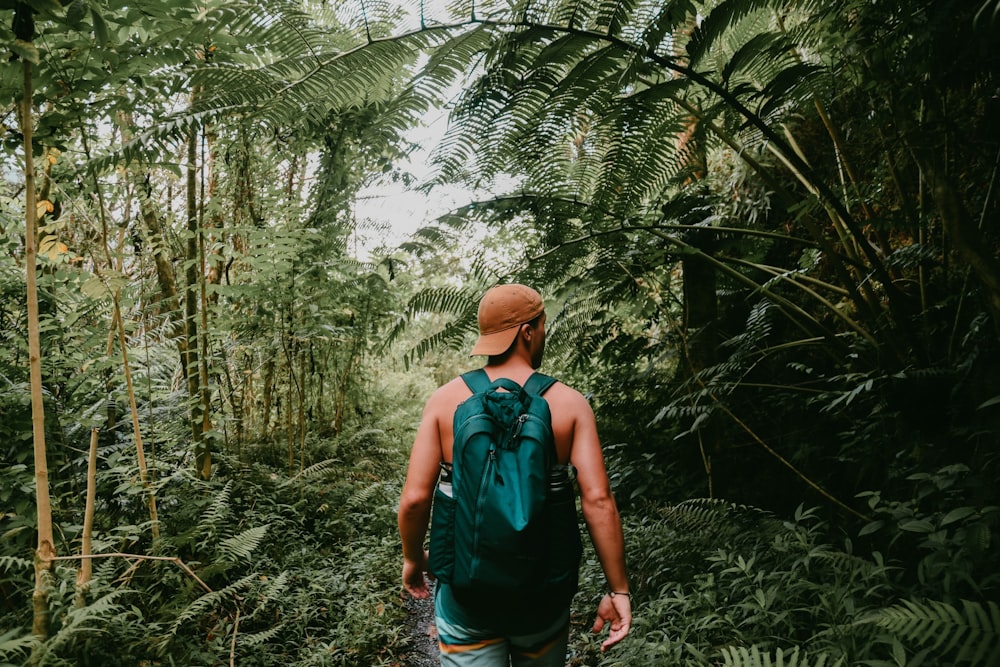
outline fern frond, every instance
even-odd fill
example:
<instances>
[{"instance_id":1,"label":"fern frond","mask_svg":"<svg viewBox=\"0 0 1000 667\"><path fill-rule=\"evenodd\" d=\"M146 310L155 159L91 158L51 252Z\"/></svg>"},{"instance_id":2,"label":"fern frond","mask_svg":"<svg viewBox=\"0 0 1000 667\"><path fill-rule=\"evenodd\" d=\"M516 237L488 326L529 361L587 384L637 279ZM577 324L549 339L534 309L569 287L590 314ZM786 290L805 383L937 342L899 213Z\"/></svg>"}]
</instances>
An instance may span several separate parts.
<instances>
[{"instance_id":1,"label":"fern frond","mask_svg":"<svg viewBox=\"0 0 1000 667\"><path fill-rule=\"evenodd\" d=\"M749 647L727 647L722 649L723 662L724 667L839 667L845 664L843 657L832 660L825 652L811 658L796 647L786 652L780 648L776 649L773 654L754 645Z\"/></svg>"},{"instance_id":2,"label":"fern frond","mask_svg":"<svg viewBox=\"0 0 1000 667\"><path fill-rule=\"evenodd\" d=\"M301 478L311 478L318 477L325 474L336 466L342 463L342 459L330 458L312 465L298 473L293 477L282 482L283 486L291 483Z\"/></svg>"},{"instance_id":3,"label":"fern frond","mask_svg":"<svg viewBox=\"0 0 1000 667\"><path fill-rule=\"evenodd\" d=\"M250 648L263 645L268 643L280 634L285 628L287 623L283 621L265 630L252 633L241 633L237 639L237 645L241 648Z\"/></svg>"},{"instance_id":4,"label":"fern frond","mask_svg":"<svg viewBox=\"0 0 1000 667\"><path fill-rule=\"evenodd\" d=\"M688 534L717 535L722 534L739 534L748 530L754 530L758 535L774 533L782 530L781 522L769 513L758 508L741 505L714 498L696 498L687 500L675 505L665 507L661 513L664 520L674 525L678 531Z\"/></svg>"},{"instance_id":5,"label":"fern frond","mask_svg":"<svg viewBox=\"0 0 1000 667\"><path fill-rule=\"evenodd\" d=\"M124 589L118 589L110 592L95 600L83 607L76 607L66 612L63 622L58 632L47 640L44 644L44 652L48 654L57 655L61 648L66 646L82 633L100 633L106 627L108 619L121 613L123 607L119 602L119 598L135 592Z\"/></svg>"},{"instance_id":6,"label":"fern frond","mask_svg":"<svg viewBox=\"0 0 1000 667\"><path fill-rule=\"evenodd\" d=\"M959 663L968 663L972 665L994 665L1000 663L1000 607L994 602L990 601L985 604L963 600L961 609L944 602L932 600L921 602L904 600L899 604L876 612L861 622L875 623L903 639L929 648L934 656L951 656Z\"/></svg>"},{"instance_id":7,"label":"fern frond","mask_svg":"<svg viewBox=\"0 0 1000 667\"><path fill-rule=\"evenodd\" d=\"M354 492L346 501L346 507L354 509L365 508L369 506L371 499L375 497L378 492L381 491L384 485L382 482L375 482L364 487Z\"/></svg>"},{"instance_id":8,"label":"fern frond","mask_svg":"<svg viewBox=\"0 0 1000 667\"><path fill-rule=\"evenodd\" d=\"M386 335L383 345L388 347L401 335L411 321L420 316L429 314L450 315L454 318L442 327L439 331L420 341L405 356L406 364L422 356L429 350L441 347L456 346L475 330L479 292L470 287L462 288L433 288L420 291L407 303L404 313Z\"/></svg>"},{"instance_id":9,"label":"fern frond","mask_svg":"<svg viewBox=\"0 0 1000 667\"><path fill-rule=\"evenodd\" d=\"M717 42L723 40L730 35L734 27L738 25L748 17L762 10L768 10L773 4L765 0L724 0L712 9L705 18L693 31L687 47L691 60L691 66L696 67L701 64L701 60L707 56Z\"/></svg>"},{"instance_id":10,"label":"fern frond","mask_svg":"<svg viewBox=\"0 0 1000 667\"><path fill-rule=\"evenodd\" d=\"M385 431L383 429L373 428L368 428L364 429L361 429L351 434L347 440L347 444L354 444L364 440L374 440L385 435Z\"/></svg>"},{"instance_id":11,"label":"fern frond","mask_svg":"<svg viewBox=\"0 0 1000 667\"><path fill-rule=\"evenodd\" d=\"M28 571L33 568L33 563L31 560L14 556L0 556L0 570L9 571L23 570Z\"/></svg>"},{"instance_id":12,"label":"fern frond","mask_svg":"<svg viewBox=\"0 0 1000 667\"><path fill-rule=\"evenodd\" d=\"M208 527L215 527L227 520L231 511L231 495L233 484L233 480L228 480L222 489L218 491L210 504L201 515L198 527L199 532Z\"/></svg>"},{"instance_id":13,"label":"fern frond","mask_svg":"<svg viewBox=\"0 0 1000 667\"><path fill-rule=\"evenodd\" d=\"M206 614L210 611L221 606L237 592L249 588L258 577L258 573L253 572L224 588L219 590L204 594L187 606L176 618L169 631L170 636L176 635L179 630L193 620ZM169 643L163 643L164 648Z\"/></svg>"},{"instance_id":14,"label":"fern frond","mask_svg":"<svg viewBox=\"0 0 1000 667\"><path fill-rule=\"evenodd\" d=\"M18 636L20 630L12 629L0 635L0 660L14 664L14 660L18 660L18 664L22 664L20 661L24 659L32 648L36 645L37 641L36 637L30 633L24 635Z\"/></svg>"},{"instance_id":15,"label":"fern frond","mask_svg":"<svg viewBox=\"0 0 1000 667\"><path fill-rule=\"evenodd\" d=\"M219 544L219 551L222 556L228 558L233 562L249 561L268 531L268 524L248 529L232 537L222 540Z\"/></svg>"}]
</instances>

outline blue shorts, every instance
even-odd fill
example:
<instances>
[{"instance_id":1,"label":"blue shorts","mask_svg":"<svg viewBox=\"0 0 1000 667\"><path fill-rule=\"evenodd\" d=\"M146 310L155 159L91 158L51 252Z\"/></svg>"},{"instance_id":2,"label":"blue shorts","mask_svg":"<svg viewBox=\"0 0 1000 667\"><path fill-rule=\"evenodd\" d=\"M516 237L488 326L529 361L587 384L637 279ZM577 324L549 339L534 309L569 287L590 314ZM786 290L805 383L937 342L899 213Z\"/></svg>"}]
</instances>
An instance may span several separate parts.
<instances>
[{"instance_id":1,"label":"blue shorts","mask_svg":"<svg viewBox=\"0 0 1000 667\"><path fill-rule=\"evenodd\" d=\"M565 667L569 630L569 609L558 615L554 621L534 633L503 636L489 627L469 627L466 620L463 625L447 619L455 616L448 607L456 604L453 598L442 590L448 587L438 582L435 593L435 612L442 667Z\"/></svg>"}]
</instances>

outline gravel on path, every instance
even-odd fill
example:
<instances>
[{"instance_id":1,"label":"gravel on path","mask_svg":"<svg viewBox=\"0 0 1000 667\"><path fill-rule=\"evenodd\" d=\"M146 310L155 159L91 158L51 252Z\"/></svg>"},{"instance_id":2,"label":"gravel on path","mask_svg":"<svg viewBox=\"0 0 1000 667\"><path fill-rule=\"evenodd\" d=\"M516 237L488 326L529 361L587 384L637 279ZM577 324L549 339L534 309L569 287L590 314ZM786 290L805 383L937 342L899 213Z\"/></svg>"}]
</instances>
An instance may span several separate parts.
<instances>
[{"instance_id":1,"label":"gravel on path","mask_svg":"<svg viewBox=\"0 0 1000 667\"><path fill-rule=\"evenodd\" d=\"M430 582L431 595L428 599L418 600L404 594L404 606L408 613L406 625L406 630L410 638L410 643L404 656L404 667L437 667L440 663L436 629L434 620L433 587L433 582Z\"/></svg>"}]
</instances>

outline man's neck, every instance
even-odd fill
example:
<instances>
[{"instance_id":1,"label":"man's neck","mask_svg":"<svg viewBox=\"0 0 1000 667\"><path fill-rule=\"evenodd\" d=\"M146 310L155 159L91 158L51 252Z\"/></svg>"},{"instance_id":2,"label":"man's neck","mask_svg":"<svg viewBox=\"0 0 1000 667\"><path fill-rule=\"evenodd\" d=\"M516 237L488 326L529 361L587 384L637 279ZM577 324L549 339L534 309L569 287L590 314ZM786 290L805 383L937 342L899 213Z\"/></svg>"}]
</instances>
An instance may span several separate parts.
<instances>
[{"instance_id":1,"label":"man's neck","mask_svg":"<svg viewBox=\"0 0 1000 667\"><path fill-rule=\"evenodd\" d=\"M518 377L525 378L530 377L534 370L529 362L518 354L500 362L489 362L484 366L484 370L492 377L509 377L516 380Z\"/></svg>"}]
</instances>

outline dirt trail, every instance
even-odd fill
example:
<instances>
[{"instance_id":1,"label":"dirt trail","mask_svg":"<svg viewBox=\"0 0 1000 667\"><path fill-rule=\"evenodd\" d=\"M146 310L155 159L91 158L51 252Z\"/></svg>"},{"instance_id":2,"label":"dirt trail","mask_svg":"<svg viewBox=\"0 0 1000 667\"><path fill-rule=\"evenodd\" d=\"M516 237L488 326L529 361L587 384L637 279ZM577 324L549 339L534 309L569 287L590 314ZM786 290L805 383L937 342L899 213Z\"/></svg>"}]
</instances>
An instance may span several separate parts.
<instances>
[{"instance_id":1,"label":"dirt trail","mask_svg":"<svg viewBox=\"0 0 1000 667\"><path fill-rule=\"evenodd\" d=\"M435 667L440 664L437 640L437 634L434 621L433 588L433 582L431 588L432 595L428 599L418 600L405 596L404 605L408 613L406 627L411 643L404 657L403 667Z\"/></svg>"}]
</instances>

